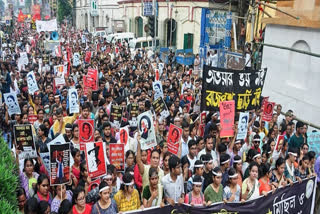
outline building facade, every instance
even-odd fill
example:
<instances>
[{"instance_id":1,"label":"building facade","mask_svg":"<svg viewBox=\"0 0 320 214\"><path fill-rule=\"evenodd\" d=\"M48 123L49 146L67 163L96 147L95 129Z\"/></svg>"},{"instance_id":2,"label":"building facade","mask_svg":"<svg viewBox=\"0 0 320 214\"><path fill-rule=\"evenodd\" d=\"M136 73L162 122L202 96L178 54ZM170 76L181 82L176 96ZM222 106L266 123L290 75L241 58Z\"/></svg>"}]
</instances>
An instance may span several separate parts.
<instances>
[{"instance_id":1,"label":"building facade","mask_svg":"<svg viewBox=\"0 0 320 214\"><path fill-rule=\"evenodd\" d=\"M74 10L76 19L74 23L77 29L87 30L91 32L98 30L104 29L106 32L110 33L123 32L125 29L124 22L121 14L119 10L119 5L116 0L97 0L95 1L97 9L97 13L93 16L91 10L92 0L75 0L75 5Z\"/></svg>"},{"instance_id":2,"label":"building facade","mask_svg":"<svg viewBox=\"0 0 320 214\"><path fill-rule=\"evenodd\" d=\"M263 96L270 96L269 100L282 104L284 113L291 108L297 117L309 122L319 125L320 109L319 90L320 74L319 70L320 64L320 59L309 54L303 54L293 51L265 46L263 49L263 56L262 63L268 70L263 91ZM294 19L281 13L277 12L275 17L271 18L266 18L262 21L267 25L265 32L265 38L264 43L269 44L286 47L311 53L320 53L320 47L319 43L320 33L320 7L315 0L296 0L286 4L278 1L277 7L292 15L300 17L299 21Z\"/></svg>"},{"instance_id":3,"label":"building facade","mask_svg":"<svg viewBox=\"0 0 320 214\"><path fill-rule=\"evenodd\" d=\"M185 0L157 0L158 19L157 24L157 38L159 38L161 47L171 47L174 49L185 49L192 48L196 54L199 48L201 33L201 16L202 8L216 8L220 10L228 10L228 5L223 1L219 1L223 3L216 3L212 1L204 0L195 0L191 1ZM149 36L145 31L147 25L148 27L148 17L144 15L144 6L146 2L152 2L152 0L120 0L119 2L120 11L125 22L126 31L135 33L136 38Z\"/></svg>"}]
</instances>

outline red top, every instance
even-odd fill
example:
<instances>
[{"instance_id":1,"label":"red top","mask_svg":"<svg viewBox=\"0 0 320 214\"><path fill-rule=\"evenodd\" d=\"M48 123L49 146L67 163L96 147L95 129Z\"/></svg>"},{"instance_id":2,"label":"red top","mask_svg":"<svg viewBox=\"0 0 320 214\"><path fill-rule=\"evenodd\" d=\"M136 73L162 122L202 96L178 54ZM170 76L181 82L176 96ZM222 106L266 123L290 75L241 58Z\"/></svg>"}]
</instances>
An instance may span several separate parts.
<instances>
[{"instance_id":1,"label":"red top","mask_svg":"<svg viewBox=\"0 0 320 214\"><path fill-rule=\"evenodd\" d=\"M80 179L80 169L75 168L77 167L72 166L72 171L73 175L77 178L78 182Z\"/></svg>"},{"instance_id":2,"label":"red top","mask_svg":"<svg viewBox=\"0 0 320 214\"><path fill-rule=\"evenodd\" d=\"M142 177L139 171L139 168L137 163L134 168L134 180L138 190L142 191Z\"/></svg>"},{"instance_id":3,"label":"red top","mask_svg":"<svg viewBox=\"0 0 320 214\"><path fill-rule=\"evenodd\" d=\"M261 177L259 180L260 185L259 190L260 196L262 193L262 191L269 192L271 189L271 185L269 185L269 177L266 183L264 183L264 182Z\"/></svg>"},{"instance_id":4,"label":"red top","mask_svg":"<svg viewBox=\"0 0 320 214\"><path fill-rule=\"evenodd\" d=\"M72 209L73 213L74 214L90 214L91 212L92 207L88 204L86 204L85 209L82 213L79 213L76 209L75 204Z\"/></svg>"}]
</instances>

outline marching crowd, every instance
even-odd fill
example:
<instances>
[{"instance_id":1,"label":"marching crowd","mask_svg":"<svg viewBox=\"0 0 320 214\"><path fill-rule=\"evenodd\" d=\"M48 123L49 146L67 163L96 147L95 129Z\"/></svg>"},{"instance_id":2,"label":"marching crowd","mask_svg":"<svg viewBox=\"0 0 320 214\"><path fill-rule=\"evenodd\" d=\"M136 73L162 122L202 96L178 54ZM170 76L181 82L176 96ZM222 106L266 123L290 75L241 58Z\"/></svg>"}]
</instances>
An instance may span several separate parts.
<instances>
[{"instance_id":1,"label":"marching crowd","mask_svg":"<svg viewBox=\"0 0 320 214\"><path fill-rule=\"evenodd\" d=\"M269 194L277 189L312 176L319 175L320 158L316 161L316 152L310 151L307 141L308 126L294 119L293 112L289 110L284 116L280 114L282 105L277 105L271 122L262 121L262 109L251 110L246 140L237 140L239 114L235 115L234 137L220 137L220 112L206 112L204 135L199 132L201 81L199 61L192 71L186 66L176 64L171 57L164 67L160 78L163 89L163 98L168 108L169 116L162 120L159 115L154 118L157 146L148 150L141 150L140 137L136 127L129 127L130 137L125 150L125 171L119 172L113 164L107 164L107 174L99 178L102 182L95 188L91 187L92 180L88 175L86 160L79 146L80 137L78 123L78 119L94 119L94 141L104 141L107 157L109 157L109 143L119 143L119 130L109 121L111 105L123 106L123 118L127 117L130 104L137 103L139 114L152 109L151 104L155 98L152 83L157 78L152 64L162 62L158 54L150 55L148 51L143 49L131 51L127 42L116 41L110 44L101 38L94 38L85 32L66 29L59 34L64 40L61 44L61 57L53 56L45 50L45 34L17 28L6 37L7 48L3 48L1 55L1 94L12 92L16 93L22 114L8 115L8 105L2 103L0 121L2 135L10 149L14 150L20 170L19 175L19 187L16 192L20 213L31 214L45 214L50 213L97 214L116 213L152 207L185 203L194 206L207 206L217 202L242 202ZM39 154L48 151L48 143L62 133L66 142L70 142L72 161L70 181L66 184L51 187L49 175ZM37 120L32 124L38 158L19 160L19 154L12 131L13 124L29 124L28 115L37 115ZM168 152L167 138L170 123L182 128L178 156ZM69 64L69 75L65 77L65 86L56 87L54 83L53 66L63 64L66 60ZM89 88L85 94L83 78L88 73L88 68L98 69L98 90L94 91ZM68 89L76 88L81 112L73 114L69 113ZM33 70L39 90L32 95L28 91L26 74ZM71 53L80 52L80 64L76 66L63 55L68 49ZM28 52L29 63L21 68L17 65L20 52ZM90 63L85 63L85 54L88 49L92 51ZM285 138L276 145L278 135L285 135ZM128 120L121 120L121 128L128 125ZM82 43L82 35L86 35L86 42Z\"/></svg>"}]
</instances>

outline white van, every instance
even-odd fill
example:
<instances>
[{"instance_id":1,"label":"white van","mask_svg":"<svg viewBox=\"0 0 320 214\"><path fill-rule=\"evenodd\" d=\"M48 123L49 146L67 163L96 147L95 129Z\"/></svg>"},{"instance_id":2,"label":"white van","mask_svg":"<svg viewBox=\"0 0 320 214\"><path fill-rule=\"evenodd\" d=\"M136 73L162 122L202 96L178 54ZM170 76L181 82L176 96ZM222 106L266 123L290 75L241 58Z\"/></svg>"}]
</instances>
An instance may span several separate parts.
<instances>
[{"instance_id":1,"label":"white van","mask_svg":"<svg viewBox=\"0 0 320 214\"><path fill-rule=\"evenodd\" d=\"M145 48L147 50L152 50L152 44L153 38L149 36L147 37L140 37L134 40L133 39L129 45L131 49L138 49ZM156 48L160 46L160 43L159 38L156 38L156 45L155 43Z\"/></svg>"},{"instance_id":2,"label":"white van","mask_svg":"<svg viewBox=\"0 0 320 214\"><path fill-rule=\"evenodd\" d=\"M104 31L96 31L94 34L95 37L99 37L102 38L100 37L104 38L106 36L106 32Z\"/></svg>"},{"instance_id":3,"label":"white van","mask_svg":"<svg viewBox=\"0 0 320 214\"><path fill-rule=\"evenodd\" d=\"M125 41L128 43L133 39L134 39L134 33L128 32L127 33L123 33L109 34L106 39L108 43L115 43L119 41L120 39L121 43Z\"/></svg>"}]
</instances>

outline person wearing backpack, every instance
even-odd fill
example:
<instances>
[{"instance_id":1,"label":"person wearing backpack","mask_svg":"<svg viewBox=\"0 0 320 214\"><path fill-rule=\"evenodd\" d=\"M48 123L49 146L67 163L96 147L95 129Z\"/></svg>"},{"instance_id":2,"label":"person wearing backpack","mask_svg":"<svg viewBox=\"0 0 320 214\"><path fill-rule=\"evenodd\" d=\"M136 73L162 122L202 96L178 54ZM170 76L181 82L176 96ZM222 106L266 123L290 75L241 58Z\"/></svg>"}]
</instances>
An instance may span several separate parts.
<instances>
[{"instance_id":1,"label":"person wearing backpack","mask_svg":"<svg viewBox=\"0 0 320 214\"><path fill-rule=\"evenodd\" d=\"M202 188L202 180L201 176L197 175L196 174L193 178L193 187L192 191L185 195L184 203L189 204L192 206L205 206L206 204L205 199L204 201L204 196L201 190Z\"/></svg>"}]
</instances>

